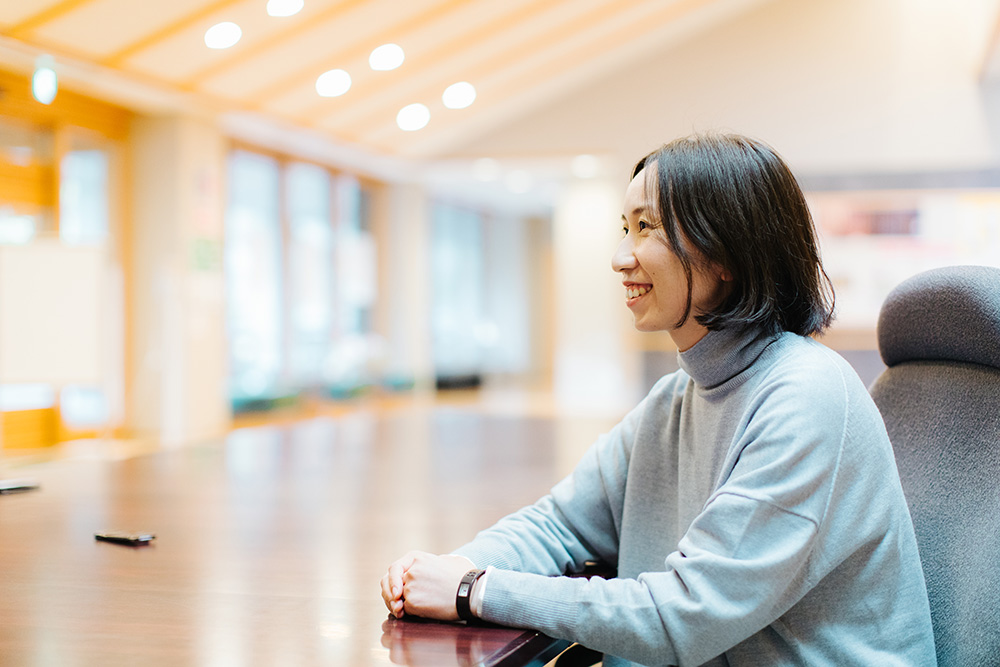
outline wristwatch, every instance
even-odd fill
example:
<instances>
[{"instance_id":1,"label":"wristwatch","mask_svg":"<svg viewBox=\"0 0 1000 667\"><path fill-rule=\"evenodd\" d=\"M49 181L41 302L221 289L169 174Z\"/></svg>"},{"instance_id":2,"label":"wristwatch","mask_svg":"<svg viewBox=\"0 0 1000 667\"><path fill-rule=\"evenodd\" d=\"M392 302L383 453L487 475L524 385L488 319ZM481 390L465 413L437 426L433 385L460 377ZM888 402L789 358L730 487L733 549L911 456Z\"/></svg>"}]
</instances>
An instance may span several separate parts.
<instances>
[{"instance_id":1,"label":"wristwatch","mask_svg":"<svg viewBox=\"0 0 1000 667\"><path fill-rule=\"evenodd\" d=\"M485 570L480 570L474 569L466 573L461 580L457 591L456 600L456 609L461 620L468 621L472 621L476 619L471 610L470 605L470 599L474 583L485 574Z\"/></svg>"}]
</instances>

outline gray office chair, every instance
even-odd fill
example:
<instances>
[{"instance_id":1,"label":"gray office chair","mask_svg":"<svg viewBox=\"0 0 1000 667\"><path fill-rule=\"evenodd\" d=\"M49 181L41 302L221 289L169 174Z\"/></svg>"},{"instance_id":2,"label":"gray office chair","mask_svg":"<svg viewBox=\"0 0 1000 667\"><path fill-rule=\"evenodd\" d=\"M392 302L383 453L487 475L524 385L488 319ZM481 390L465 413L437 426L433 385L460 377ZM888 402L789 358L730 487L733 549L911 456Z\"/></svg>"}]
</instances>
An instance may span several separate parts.
<instances>
[{"instance_id":1,"label":"gray office chair","mask_svg":"<svg viewBox=\"0 0 1000 667\"><path fill-rule=\"evenodd\" d=\"M939 665L969 667L1000 664L1000 269L980 266L958 266L924 272L904 281L886 298L878 322L878 345L887 368L869 388L886 424L915 528L929 594Z\"/></svg>"}]
</instances>

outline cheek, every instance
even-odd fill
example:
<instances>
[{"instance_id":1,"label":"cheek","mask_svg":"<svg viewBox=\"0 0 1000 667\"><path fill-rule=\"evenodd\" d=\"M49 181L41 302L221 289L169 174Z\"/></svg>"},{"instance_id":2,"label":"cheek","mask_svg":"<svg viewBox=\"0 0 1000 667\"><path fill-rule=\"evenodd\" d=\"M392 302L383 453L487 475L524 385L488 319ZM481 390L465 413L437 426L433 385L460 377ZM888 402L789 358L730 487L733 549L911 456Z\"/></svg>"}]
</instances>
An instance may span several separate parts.
<instances>
[{"instance_id":1,"label":"cheek","mask_svg":"<svg viewBox=\"0 0 1000 667\"><path fill-rule=\"evenodd\" d=\"M726 284L713 274L700 273L693 276L694 283L692 293L692 301L702 308L708 309L714 306L724 297Z\"/></svg>"},{"instance_id":2,"label":"cheek","mask_svg":"<svg viewBox=\"0 0 1000 667\"><path fill-rule=\"evenodd\" d=\"M666 251L662 251L648 258L645 266L648 276L655 287L664 291L674 292L680 290L686 293L687 279L684 271L679 261Z\"/></svg>"},{"instance_id":3,"label":"cheek","mask_svg":"<svg viewBox=\"0 0 1000 667\"><path fill-rule=\"evenodd\" d=\"M635 256L651 280L669 281L674 279L678 273L683 276L683 271L677 259L664 243L654 238L646 238L635 250Z\"/></svg>"}]
</instances>

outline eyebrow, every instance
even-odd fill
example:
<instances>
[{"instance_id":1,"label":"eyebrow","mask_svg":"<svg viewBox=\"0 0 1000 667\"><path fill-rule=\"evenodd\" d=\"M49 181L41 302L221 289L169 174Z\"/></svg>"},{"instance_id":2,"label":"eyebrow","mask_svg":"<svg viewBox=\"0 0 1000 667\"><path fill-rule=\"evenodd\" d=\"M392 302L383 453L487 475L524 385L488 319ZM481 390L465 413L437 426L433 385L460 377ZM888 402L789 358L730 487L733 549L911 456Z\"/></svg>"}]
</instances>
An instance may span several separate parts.
<instances>
[{"instance_id":1,"label":"eyebrow","mask_svg":"<svg viewBox=\"0 0 1000 667\"><path fill-rule=\"evenodd\" d=\"M647 206L639 206L634 209L631 213L632 217L643 213L647 211ZM626 221L626 216L623 212L622 219Z\"/></svg>"}]
</instances>

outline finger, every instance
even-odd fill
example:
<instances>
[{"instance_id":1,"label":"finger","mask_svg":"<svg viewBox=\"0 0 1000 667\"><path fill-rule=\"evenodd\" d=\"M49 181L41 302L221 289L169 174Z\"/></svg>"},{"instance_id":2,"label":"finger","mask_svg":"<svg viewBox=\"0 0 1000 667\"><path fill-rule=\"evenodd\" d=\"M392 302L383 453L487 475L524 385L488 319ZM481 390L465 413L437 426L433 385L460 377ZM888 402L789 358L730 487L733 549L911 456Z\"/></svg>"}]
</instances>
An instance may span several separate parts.
<instances>
[{"instance_id":1,"label":"finger","mask_svg":"<svg viewBox=\"0 0 1000 667\"><path fill-rule=\"evenodd\" d=\"M391 592L397 596L402 589L402 576L412 566L419 554L419 552L412 551L390 564L387 574Z\"/></svg>"},{"instance_id":2,"label":"finger","mask_svg":"<svg viewBox=\"0 0 1000 667\"><path fill-rule=\"evenodd\" d=\"M398 597L402 594L403 586L403 575L412 566L415 561L421 554L421 552L411 551L390 565L387 573L389 588L394 598Z\"/></svg>"},{"instance_id":3,"label":"finger","mask_svg":"<svg viewBox=\"0 0 1000 667\"><path fill-rule=\"evenodd\" d=\"M388 579L387 576L382 579L380 583L382 599L387 609L392 613L392 606L396 599L391 594L388 583Z\"/></svg>"},{"instance_id":4,"label":"finger","mask_svg":"<svg viewBox=\"0 0 1000 667\"><path fill-rule=\"evenodd\" d=\"M388 603L399 597L392 594L391 586L390 584L388 575L384 575L380 581L380 586L382 597Z\"/></svg>"}]
</instances>

